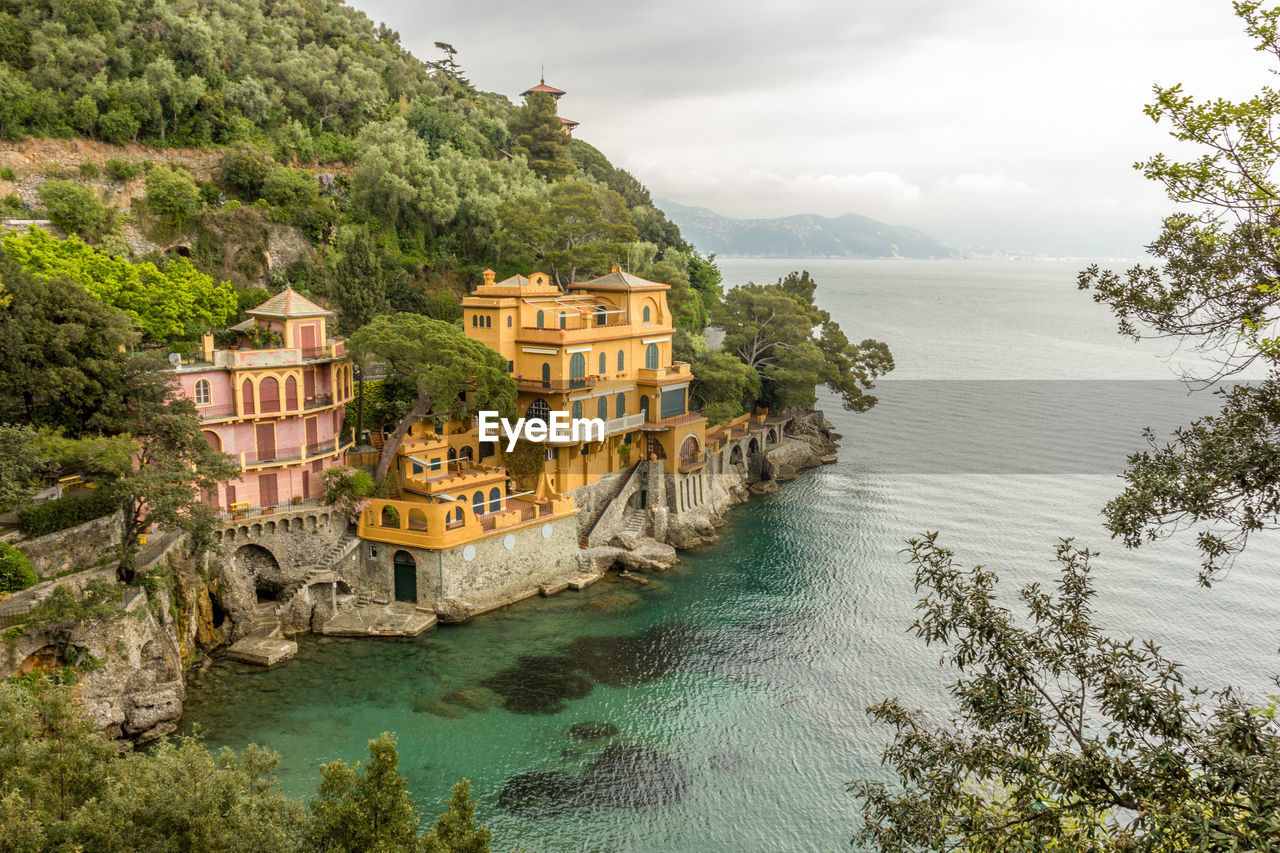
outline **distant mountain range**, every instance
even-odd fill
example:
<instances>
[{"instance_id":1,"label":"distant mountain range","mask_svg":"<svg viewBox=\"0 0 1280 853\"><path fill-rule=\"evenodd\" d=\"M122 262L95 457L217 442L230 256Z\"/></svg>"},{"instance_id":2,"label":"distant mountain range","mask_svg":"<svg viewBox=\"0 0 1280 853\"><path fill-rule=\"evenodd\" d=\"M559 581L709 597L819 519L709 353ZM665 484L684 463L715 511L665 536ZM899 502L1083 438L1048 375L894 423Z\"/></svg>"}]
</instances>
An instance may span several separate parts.
<instances>
[{"instance_id":1,"label":"distant mountain range","mask_svg":"<svg viewBox=\"0 0 1280 853\"><path fill-rule=\"evenodd\" d=\"M682 235L704 253L744 257L828 258L949 258L959 254L918 229L891 225L851 213L834 218L805 214L769 219L736 219L723 216L705 208L684 206L665 200L655 200L655 204L681 229Z\"/></svg>"}]
</instances>

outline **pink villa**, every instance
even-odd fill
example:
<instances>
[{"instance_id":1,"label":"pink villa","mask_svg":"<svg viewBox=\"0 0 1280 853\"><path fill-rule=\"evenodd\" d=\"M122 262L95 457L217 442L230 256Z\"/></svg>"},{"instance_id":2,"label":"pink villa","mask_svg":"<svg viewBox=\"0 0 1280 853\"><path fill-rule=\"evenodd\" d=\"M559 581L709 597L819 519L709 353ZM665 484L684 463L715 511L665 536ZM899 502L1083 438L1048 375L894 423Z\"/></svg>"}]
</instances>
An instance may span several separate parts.
<instances>
[{"instance_id":1,"label":"pink villa","mask_svg":"<svg viewBox=\"0 0 1280 853\"><path fill-rule=\"evenodd\" d=\"M329 337L328 326L334 314L287 288L247 313L251 318L231 329L237 333L236 346L215 348L213 335L203 335L200 355L174 368L183 393L194 401L207 442L238 460L242 475L205 496L209 503L226 511L246 507L267 507L321 495L323 470L344 464L350 444L341 438L346 405L353 397L353 367L345 358L344 340Z\"/></svg>"}]
</instances>

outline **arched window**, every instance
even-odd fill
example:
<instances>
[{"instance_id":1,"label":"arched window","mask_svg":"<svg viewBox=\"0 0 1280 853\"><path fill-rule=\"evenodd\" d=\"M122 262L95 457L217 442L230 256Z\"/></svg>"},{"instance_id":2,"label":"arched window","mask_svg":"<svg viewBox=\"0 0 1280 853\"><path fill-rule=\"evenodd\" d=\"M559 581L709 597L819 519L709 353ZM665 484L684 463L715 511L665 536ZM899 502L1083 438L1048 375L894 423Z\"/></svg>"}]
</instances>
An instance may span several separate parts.
<instances>
[{"instance_id":1,"label":"arched window","mask_svg":"<svg viewBox=\"0 0 1280 853\"><path fill-rule=\"evenodd\" d=\"M651 310L650 306L646 305L643 307L642 318L643 323L649 323L651 320Z\"/></svg>"},{"instance_id":2,"label":"arched window","mask_svg":"<svg viewBox=\"0 0 1280 853\"><path fill-rule=\"evenodd\" d=\"M559 329L566 329L568 316L566 313L559 313Z\"/></svg>"},{"instance_id":3,"label":"arched window","mask_svg":"<svg viewBox=\"0 0 1280 853\"><path fill-rule=\"evenodd\" d=\"M400 522L398 511L392 505L384 505L380 514L380 527L399 528Z\"/></svg>"},{"instance_id":4,"label":"arched window","mask_svg":"<svg viewBox=\"0 0 1280 853\"><path fill-rule=\"evenodd\" d=\"M472 326L477 328L478 324L479 315L473 314L472 317Z\"/></svg>"},{"instance_id":5,"label":"arched window","mask_svg":"<svg viewBox=\"0 0 1280 853\"><path fill-rule=\"evenodd\" d=\"M501 507L501 500L502 494L501 489L495 486L489 491L489 506L488 511L492 513L500 511Z\"/></svg>"},{"instance_id":6,"label":"arched window","mask_svg":"<svg viewBox=\"0 0 1280 853\"><path fill-rule=\"evenodd\" d=\"M543 362L541 371L542 381L543 388L550 388L550 377L551 369L549 363Z\"/></svg>"},{"instance_id":7,"label":"arched window","mask_svg":"<svg viewBox=\"0 0 1280 853\"><path fill-rule=\"evenodd\" d=\"M485 320L485 328L492 328L492 315L486 315Z\"/></svg>"},{"instance_id":8,"label":"arched window","mask_svg":"<svg viewBox=\"0 0 1280 853\"><path fill-rule=\"evenodd\" d=\"M572 405L571 415L572 419L577 420L583 418L583 410L581 401L575 401Z\"/></svg>"},{"instance_id":9,"label":"arched window","mask_svg":"<svg viewBox=\"0 0 1280 853\"><path fill-rule=\"evenodd\" d=\"M194 392L194 399L197 406L209 405L211 401L211 386L208 380L204 379L200 379L195 383Z\"/></svg>"},{"instance_id":10,"label":"arched window","mask_svg":"<svg viewBox=\"0 0 1280 853\"><path fill-rule=\"evenodd\" d=\"M542 309L538 309L536 316L536 326L540 329L544 327L544 312Z\"/></svg>"},{"instance_id":11,"label":"arched window","mask_svg":"<svg viewBox=\"0 0 1280 853\"><path fill-rule=\"evenodd\" d=\"M605 353L601 352L598 359L599 367L598 374L603 377L607 372L607 357Z\"/></svg>"},{"instance_id":12,"label":"arched window","mask_svg":"<svg viewBox=\"0 0 1280 853\"><path fill-rule=\"evenodd\" d=\"M526 411L526 420L532 421L537 420L545 423L549 420L551 411L549 404L544 399L537 399L530 404Z\"/></svg>"},{"instance_id":13,"label":"arched window","mask_svg":"<svg viewBox=\"0 0 1280 853\"><path fill-rule=\"evenodd\" d=\"M447 453L447 457L448 461L455 461L457 457L457 452L453 447L449 447Z\"/></svg>"},{"instance_id":14,"label":"arched window","mask_svg":"<svg viewBox=\"0 0 1280 853\"><path fill-rule=\"evenodd\" d=\"M454 511L454 519L455 523L461 523L463 520L463 511L461 506L457 506Z\"/></svg>"},{"instance_id":15,"label":"arched window","mask_svg":"<svg viewBox=\"0 0 1280 853\"><path fill-rule=\"evenodd\" d=\"M657 369L659 366L659 349L657 344L649 344L646 349L646 369Z\"/></svg>"},{"instance_id":16,"label":"arched window","mask_svg":"<svg viewBox=\"0 0 1280 853\"><path fill-rule=\"evenodd\" d=\"M508 328L511 328L513 324L513 318L511 315L507 315L506 320L506 324Z\"/></svg>"},{"instance_id":17,"label":"arched window","mask_svg":"<svg viewBox=\"0 0 1280 853\"><path fill-rule=\"evenodd\" d=\"M251 381L246 378L242 384L242 409L244 414L255 414L255 406L253 389Z\"/></svg>"},{"instance_id":18,"label":"arched window","mask_svg":"<svg viewBox=\"0 0 1280 853\"><path fill-rule=\"evenodd\" d=\"M290 376L286 378L285 389L285 408L290 411L298 409L298 391L296 377ZM346 396L350 397L350 389L348 384Z\"/></svg>"},{"instance_id":19,"label":"arched window","mask_svg":"<svg viewBox=\"0 0 1280 853\"><path fill-rule=\"evenodd\" d=\"M585 356L581 353L575 353L571 355L570 366L570 386L575 388L585 386L586 367Z\"/></svg>"},{"instance_id":20,"label":"arched window","mask_svg":"<svg viewBox=\"0 0 1280 853\"><path fill-rule=\"evenodd\" d=\"M476 491L473 496L472 503L473 511L478 515L484 513L485 509L485 496L483 491Z\"/></svg>"},{"instance_id":21,"label":"arched window","mask_svg":"<svg viewBox=\"0 0 1280 853\"><path fill-rule=\"evenodd\" d=\"M606 309L602 307L598 307L596 310L596 322L598 326L603 326L607 324L608 316Z\"/></svg>"},{"instance_id":22,"label":"arched window","mask_svg":"<svg viewBox=\"0 0 1280 853\"><path fill-rule=\"evenodd\" d=\"M209 430L205 430L201 432L206 442L212 450L222 451L222 442L221 437L217 432Z\"/></svg>"},{"instance_id":23,"label":"arched window","mask_svg":"<svg viewBox=\"0 0 1280 853\"><path fill-rule=\"evenodd\" d=\"M280 390L278 381L273 377L267 377L260 382L259 389L259 395L261 403L261 412L266 413L280 412Z\"/></svg>"},{"instance_id":24,"label":"arched window","mask_svg":"<svg viewBox=\"0 0 1280 853\"><path fill-rule=\"evenodd\" d=\"M598 397L597 416L600 420L608 420L608 402L605 396Z\"/></svg>"},{"instance_id":25,"label":"arched window","mask_svg":"<svg viewBox=\"0 0 1280 853\"><path fill-rule=\"evenodd\" d=\"M641 395L640 400L640 410L643 414L646 421L648 420L649 404L649 397L646 395Z\"/></svg>"},{"instance_id":26,"label":"arched window","mask_svg":"<svg viewBox=\"0 0 1280 853\"><path fill-rule=\"evenodd\" d=\"M626 413L626 400L624 392L616 395L615 417L620 418L624 417Z\"/></svg>"},{"instance_id":27,"label":"arched window","mask_svg":"<svg viewBox=\"0 0 1280 853\"><path fill-rule=\"evenodd\" d=\"M619 349L617 355L617 369L619 373L623 372L625 369L625 359L624 350Z\"/></svg>"}]
</instances>

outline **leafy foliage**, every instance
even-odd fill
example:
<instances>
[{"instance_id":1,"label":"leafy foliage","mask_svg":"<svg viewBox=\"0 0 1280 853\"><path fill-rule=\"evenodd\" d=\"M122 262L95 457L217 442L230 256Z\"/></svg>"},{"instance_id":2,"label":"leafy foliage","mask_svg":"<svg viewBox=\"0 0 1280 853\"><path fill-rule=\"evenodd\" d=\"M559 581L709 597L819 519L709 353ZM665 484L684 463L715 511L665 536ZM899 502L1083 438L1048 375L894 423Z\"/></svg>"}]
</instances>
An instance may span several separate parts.
<instances>
[{"instance_id":1,"label":"leafy foliage","mask_svg":"<svg viewBox=\"0 0 1280 853\"><path fill-rule=\"evenodd\" d=\"M347 521L355 521L360 514L362 501L375 495L378 489L375 481L369 473L361 469L346 467L336 467L323 471L323 477L325 486L323 500L332 505Z\"/></svg>"},{"instance_id":2,"label":"leafy foliage","mask_svg":"<svg viewBox=\"0 0 1280 853\"><path fill-rule=\"evenodd\" d=\"M1122 274L1092 266L1080 273L1078 285L1114 311L1122 333L1133 338L1170 337L1209 355L1216 365L1209 376L1189 377L1216 382L1251 366L1266 368L1268 380L1256 389L1237 388L1224 394L1222 412L1181 429L1168 447L1153 447L1130 458L1125 491L1107 506L1107 527L1130 547L1188 528L1195 528L1202 557L1201 581L1207 583L1231 563L1252 532L1280 525L1275 496L1280 489L1280 470L1270 461L1280 450L1273 393L1277 387L1280 343L1274 328L1280 319L1280 287L1275 260L1280 249L1280 186L1273 176L1280 149L1275 120L1280 111L1280 93L1268 87L1246 101L1197 100L1177 86L1156 87L1146 115L1170 126L1173 139L1194 146L1198 153L1185 161L1158 154L1136 165L1148 179L1158 182L1181 209L1165 218L1161 232L1147 249L1160 265L1137 265ZM1280 63L1280 10L1252 0L1233 4L1256 48Z\"/></svg>"},{"instance_id":3,"label":"leafy foliage","mask_svg":"<svg viewBox=\"0 0 1280 853\"><path fill-rule=\"evenodd\" d=\"M0 543L0 592L9 592L25 589L37 583L39 579L26 556L16 548L7 543Z\"/></svg>"},{"instance_id":4,"label":"leafy foliage","mask_svg":"<svg viewBox=\"0 0 1280 853\"><path fill-rule=\"evenodd\" d=\"M814 304L816 284L807 272L793 272L772 285L749 283L730 291L716 310L712 320L726 331L722 348L761 374L761 400L774 409L813 406L816 386L823 383L841 395L845 409L864 412L877 402L870 392L876 379L893 368L893 359L886 345L870 339L851 345L831 316Z\"/></svg>"},{"instance_id":5,"label":"leafy foliage","mask_svg":"<svg viewBox=\"0 0 1280 853\"><path fill-rule=\"evenodd\" d=\"M201 211L202 201L200 191L192 177L183 169L158 167L150 170L147 175L144 200L149 211L171 227L180 228Z\"/></svg>"},{"instance_id":6,"label":"leafy foliage","mask_svg":"<svg viewBox=\"0 0 1280 853\"><path fill-rule=\"evenodd\" d=\"M534 92L527 96L526 104L513 112L508 122L509 129L515 141L513 153L527 158L530 166L539 176L551 180L558 180L570 176L575 170L575 165L566 154L570 138L557 114L555 98L544 92Z\"/></svg>"},{"instance_id":7,"label":"leafy foliage","mask_svg":"<svg viewBox=\"0 0 1280 853\"><path fill-rule=\"evenodd\" d=\"M351 335L350 348L353 356L364 364L374 360L384 363L393 374L412 385L417 394L414 406L401 420L384 446L377 471L378 480L385 478L401 441L412 424L429 415L438 418L459 416L472 409L495 409L510 416L515 406L515 386L508 373L506 360L497 352L465 335L459 327L419 315L401 313L380 316Z\"/></svg>"},{"instance_id":8,"label":"leafy foliage","mask_svg":"<svg viewBox=\"0 0 1280 853\"><path fill-rule=\"evenodd\" d=\"M77 182L65 180L47 180L40 186L39 196L47 211L50 221L58 228L70 234L75 234L90 242L95 242L111 228L114 218L113 210L102 204L92 190Z\"/></svg>"},{"instance_id":9,"label":"leafy foliage","mask_svg":"<svg viewBox=\"0 0 1280 853\"><path fill-rule=\"evenodd\" d=\"M609 266L626 257L628 243L635 239L636 233L630 222L630 214L618 193L578 180L566 180L551 187L544 198L532 195L521 196L505 203L497 210L504 227L500 240L507 259L527 270L544 269L561 285L607 272Z\"/></svg>"},{"instance_id":10,"label":"leafy foliage","mask_svg":"<svg viewBox=\"0 0 1280 853\"><path fill-rule=\"evenodd\" d=\"M883 851L1056 849L1065 850L1196 850L1269 849L1280 834L1280 739L1268 721L1228 688L1205 705L1202 691L1185 688L1178 666L1162 656L1155 644L1112 639L1093 624L1091 553L1063 540L1056 549L1061 575L1053 593L1031 583L1018 593L1028 617L1022 622L996 600L996 573L982 566L964 571L931 534L910 542L909 552L921 598L912 630L928 644L943 646L943 662L960 673L950 690L957 709L941 724L893 699L871 708L873 718L892 727L896 735L883 757L896 771L900 788L868 780L850 786L863 800L864 825L854 840Z\"/></svg>"},{"instance_id":11,"label":"leafy foliage","mask_svg":"<svg viewBox=\"0 0 1280 853\"><path fill-rule=\"evenodd\" d=\"M74 495L22 506L17 511L19 529L28 536L37 537L73 527L109 514L119 508L112 495L104 491L96 490L86 495Z\"/></svg>"},{"instance_id":12,"label":"leafy foliage","mask_svg":"<svg viewBox=\"0 0 1280 853\"><path fill-rule=\"evenodd\" d=\"M75 708L71 688L37 676L26 688L12 681L0 681L0 838L6 851L87 850L121 853L143 849L155 851L349 851L430 851L434 853L487 853L489 832L476 824L468 787L460 783L432 833L419 837L417 817L398 771L394 739L386 735L370 743L371 760L353 769L340 762L324 766L324 778L310 809L280 793L275 774L279 755L252 745L237 755L226 749L214 755L195 737L161 742L151 749L121 754Z\"/></svg>"},{"instance_id":13,"label":"leafy foliage","mask_svg":"<svg viewBox=\"0 0 1280 853\"><path fill-rule=\"evenodd\" d=\"M74 281L103 302L124 311L150 339L159 342L194 337L197 333L224 325L234 318L237 308L235 294L227 283L218 283L198 270L185 258L172 259L162 270L149 262L135 263L97 251L74 236L60 241L37 227L24 232L3 237L3 249L19 266L33 274L47 279L64 278Z\"/></svg>"}]
</instances>

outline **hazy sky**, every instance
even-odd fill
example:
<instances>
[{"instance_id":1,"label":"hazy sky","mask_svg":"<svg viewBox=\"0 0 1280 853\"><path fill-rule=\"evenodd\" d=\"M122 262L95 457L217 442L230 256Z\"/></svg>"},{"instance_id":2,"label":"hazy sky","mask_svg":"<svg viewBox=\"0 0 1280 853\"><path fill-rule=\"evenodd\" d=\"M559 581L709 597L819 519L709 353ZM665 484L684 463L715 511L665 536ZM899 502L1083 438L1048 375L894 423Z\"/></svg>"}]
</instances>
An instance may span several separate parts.
<instances>
[{"instance_id":1,"label":"hazy sky","mask_svg":"<svg viewBox=\"0 0 1280 853\"><path fill-rule=\"evenodd\" d=\"M922 228L953 245L1074 255L1135 254L1157 232L1160 216L1170 208L1160 191L1130 167L1154 150L1174 151L1162 128L1141 113L1154 83L1183 82L1191 93L1241 98L1272 82L1264 55L1254 52L1226 0L825 0L741 0L737 3L663 0L632 4L547 0L525 4L484 0L355 0L355 5L400 32L404 45L423 59L436 58L435 40L453 43L465 72L478 87L517 98L546 65L547 82L567 91L559 112L582 123L576 134L640 177L654 195L740 217L855 213Z\"/></svg>"}]
</instances>

